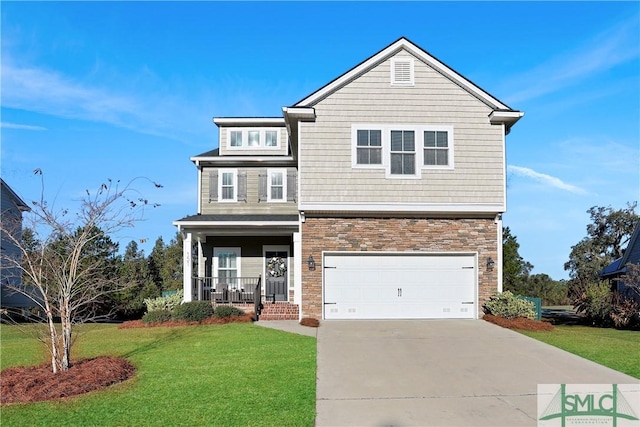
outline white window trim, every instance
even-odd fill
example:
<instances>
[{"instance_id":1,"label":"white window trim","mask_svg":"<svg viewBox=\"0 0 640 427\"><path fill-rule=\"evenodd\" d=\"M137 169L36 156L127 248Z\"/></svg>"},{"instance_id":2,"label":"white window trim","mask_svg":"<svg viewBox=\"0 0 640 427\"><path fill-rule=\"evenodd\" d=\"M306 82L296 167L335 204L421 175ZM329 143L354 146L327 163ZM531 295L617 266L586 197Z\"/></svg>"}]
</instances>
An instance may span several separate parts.
<instances>
[{"instance_id":1,"label":"white window trim","mask_svg":"<svg viewBox=\"0 0 640 427\"><path fill-rule=\"evenodd\" d=\"M288 173L287 169L267 169L267 202L274 203L287 203L287 173ZM272 199L271 194L271 176L276 173L282 173L283 185L282 184L283 191L283 199Z\"/></svg>"},{"instance_id":2,"label":"white window trim","mask_svg":"<svg viewBox=\"0 0 640 427\"><path fill-rule=\"evenodd\" d=\"M230 203L237 202L238 188L238 173L237 169L228 169L222 168L218 170L218 203ZM233 186L234 190L233 199L223 199L223 173L233 173Z\"/></svg>"},{"instance_id":3,"label":"white window trim","mask_svg":"<svg viewBox=\"0 0 640 427\"><path fill-rule=\"evenodd\" d=\"M352 169L365 170L384 170L386 179L421 179L423 170L454 170L454 128L450 125L426 125L404 124L365 124L353 124L351 127L351 161ZM414 175L403 175L391 174L390 157L390 136L392 130L407 130L415 132L415 154L416 162ZM449 159L449 165L444 166L430 165L424 165L424 131L448 131ZM357 164L357 130L380 130L382 138L382 164Z\"/></svg>"},{"instance_id":4,"label":"white window trim","mask_svg":"<svg viewBox=\"0 0 640 427\"><path fill-rule=\"evenodd\" d=\"M454 131L453 126L423 126L421 132L421 143L420 148L422 152L421 155L422 159L421 164L421 169L436 170L454 170ZM448 155L449 165L424 165L424 131L446 131L448 136Z\"/></svg>"},{"instance_id":5,"label":"white window trim","mask_svg":"<svg viewBox=\"0 0 640 427\"><path fill-rule=\"evenodd\" d=\"M414 58L392 58L391 61L391 67L390 78L392 86L415 86ZM409 81L408 82L396 80L396 63L409 63Z\"/></svg>"},{"instance_id":6,"label":"white window trim","mask_svg":"<svg viewBox=\"0 0 640 427\"><path fill-rule=\"evenodd\" d=\"M281 149L281 130L283 129L272 127L258 127L254 128L246 127L237 128L226 128L227 144L227 149L235 151L236 150L240 151L253 150L277 150ZM266 131L276 131L277 146L266 146ZM260 144L256 146L249 146L249 131L258 131L260 136ZM231 132L242 132L242 146L231 146Z\"/></svg>"},{"instance_id":7,"label":"white window trim","mask_svg":"<svg viewBox=\"0 0 640 427\"><path fill-rule=\"evenodd\" d=\"M234 252L236 255L236 264L237 276L238 278L242 277L241 270L241 247L214 247L213 252L213 277L219 277L219 262L218 255L222 252Z\"/></svg>"},{"instance_id":8,"label":"white window trim","mask_svg":"<svg viewBox=\"0 0 640 427\"><path fill-rule=\"evenodd\" d=\"M384 168L385 160L384 161L385 144L384 140L385 136L385 132L384 127L378 124L376 125L368 125L352 125L351 134L351 142L352 140L351 148L352 168L357 169L380 169ZM358 160L357 153L358 145L357 147L358 135L357 137L358 130L381 130L382 146L382 164L360 164L356 161Z\"/></svg>"}]
</instances>

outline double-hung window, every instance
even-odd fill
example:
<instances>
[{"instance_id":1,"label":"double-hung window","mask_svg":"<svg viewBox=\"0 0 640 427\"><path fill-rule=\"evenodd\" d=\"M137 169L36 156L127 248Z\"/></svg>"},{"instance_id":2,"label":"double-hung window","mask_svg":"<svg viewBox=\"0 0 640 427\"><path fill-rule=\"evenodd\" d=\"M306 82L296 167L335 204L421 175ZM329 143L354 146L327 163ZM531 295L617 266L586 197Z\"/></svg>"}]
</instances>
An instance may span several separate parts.
<instances>
[{"instance_id":1,"label":"double-hung window","mask_svg":"<svg viewBox=\"0 0 640 427\"><path fill-rule=\"evenodd\" d=\"M268 172L268 193L267 200L270 202L287 202L287 190L286 186L287 182L287 174L286 169L270 169Z\"/></svg>"},{"instance_id":2,"label":"double-hung window","mask_svg":"<svg viewBox=\"0 0 640 427\"><path fill-rule=\"evenodd\" d=\"M357 144L356 148L357 162L358 165L382 165L382 143L381 130L365 130L359 129L357 132Z\"/></svg>"},{"instance_id":3,"label":"double-hung window","mask_svg":"<svg viewBox=\"0 0 640 427\"><path fill-rule=\"evenodd\" d=\"M219 183L220 186L219 191L220 196L219 201L237 201L237 170L220 170L220 174Z\"/></svg>"},{"instance_id":4,"label":"double-hung window","mask_svg":"<svg viewBox=\"0 0 640 427\"><path fill-rule=\"evenodd\" d=\"M450 166L449 155L449 131L442 131L428 130L424 132L424 151L423 156L424 162L424 166Z\"/></svg>"},{"instance_id":5,"label":"double-hung window","mask_svg":"<svg viewBox=\"0 0 640 427\"><path fill-rule=\"evenodd\" d=\"M411 130L391 130L390 135L390 175L415 175L416 173L415 131Z\"/></svg>"}]
</instances>

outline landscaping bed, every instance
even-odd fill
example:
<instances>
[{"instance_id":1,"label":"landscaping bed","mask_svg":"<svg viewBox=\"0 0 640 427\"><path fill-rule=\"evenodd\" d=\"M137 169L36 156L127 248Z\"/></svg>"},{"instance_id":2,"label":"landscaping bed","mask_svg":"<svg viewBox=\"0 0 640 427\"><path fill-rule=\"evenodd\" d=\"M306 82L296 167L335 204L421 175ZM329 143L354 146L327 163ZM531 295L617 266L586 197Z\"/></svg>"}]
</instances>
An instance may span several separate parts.
<instances>
[{"instance_id":1,"label":"landscaping bed","mask_svg":"<svg viewBox=\"0 0 640 427\"><path fill-rule=\"evenodd\" d=\"M50 363L37 366L7 368L0 373L0 404L24 403L60 399L78 395L102 389L130 378L135 374L136 368L124 358L106 356L82 360L74 363L67 371L53 374Z\"/></svg>"},{"instance_id":2,"label":"landscaping bed","mask_svg":"<svg viewBox=\"0 0 640 427\"><path fill-rule=\"evenodd\" d=\"M502 327L510 329L533 331L551 331L555 328L551 323L527 318L520 317L509 319L489 314L485 314L483 319Z\"/></svg>"}]
</instances>

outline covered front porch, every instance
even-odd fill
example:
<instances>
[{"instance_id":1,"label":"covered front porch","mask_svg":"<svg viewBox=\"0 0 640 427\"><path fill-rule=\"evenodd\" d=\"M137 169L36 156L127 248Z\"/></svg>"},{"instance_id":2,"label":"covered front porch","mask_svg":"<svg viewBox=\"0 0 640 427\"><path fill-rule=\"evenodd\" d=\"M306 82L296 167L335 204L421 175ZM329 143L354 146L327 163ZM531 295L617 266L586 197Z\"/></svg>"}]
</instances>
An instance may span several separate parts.
<instances>
[{"instance_id":1,"label":"covered front porch","mask_svg":"<svg viewBox=\"0 0 640 427\"><path fill-rule=\"evenodd\" d=\"M183 238L183 277L185 301L209 301L215 305L233 305L252 312L258 301L264 307L261 320L274 319L298 319L301 296L301 250L298 215L245 216L229 215L220 216L208 215L197 215L173 222L178 226Z\"/></svg>"}]
</instances>

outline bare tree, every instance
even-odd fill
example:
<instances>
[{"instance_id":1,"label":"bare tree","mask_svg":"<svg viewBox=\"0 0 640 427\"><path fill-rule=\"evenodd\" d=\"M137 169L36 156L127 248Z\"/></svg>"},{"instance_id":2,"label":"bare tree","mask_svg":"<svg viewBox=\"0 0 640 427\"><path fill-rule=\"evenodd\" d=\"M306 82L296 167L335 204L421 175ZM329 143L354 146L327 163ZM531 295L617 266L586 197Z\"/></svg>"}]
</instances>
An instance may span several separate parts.
<instances>
[{"instance_id":1,"label":"bare tree","mask_svg":"<svg viewBox=\"0 0 640 427\"><path fill-rule=\"evenodd\" d=\"M74 336L73 331L74 325L95 319L95 306L105 295L120 290L122 285L113 274L112 268L106 258L95 253L96 244L107 236L114 235L141 220L146 208L159 206L151 203L134 188L133 184L142 181L152 183L157 189L163 186L143 178L136 178L124 185L117 181L108 180L94 192L87 190L74 214L67 209L56 209L45 200L43 172L38 168L33 172L42 178L42 191L40 200L32 202L32 209L25 219L31 231L29 239L22 239L14 223L3 221L1 226L3 237L19 249L16 255L3 252L3 264L11 267L6 271L18 271L22 276L22 285L6 285L30 299L42 314L41 320L47 331L39 335L39 340L45 344L51 357L53 374L68 370Z\"/></svg>"}]
</instances>

